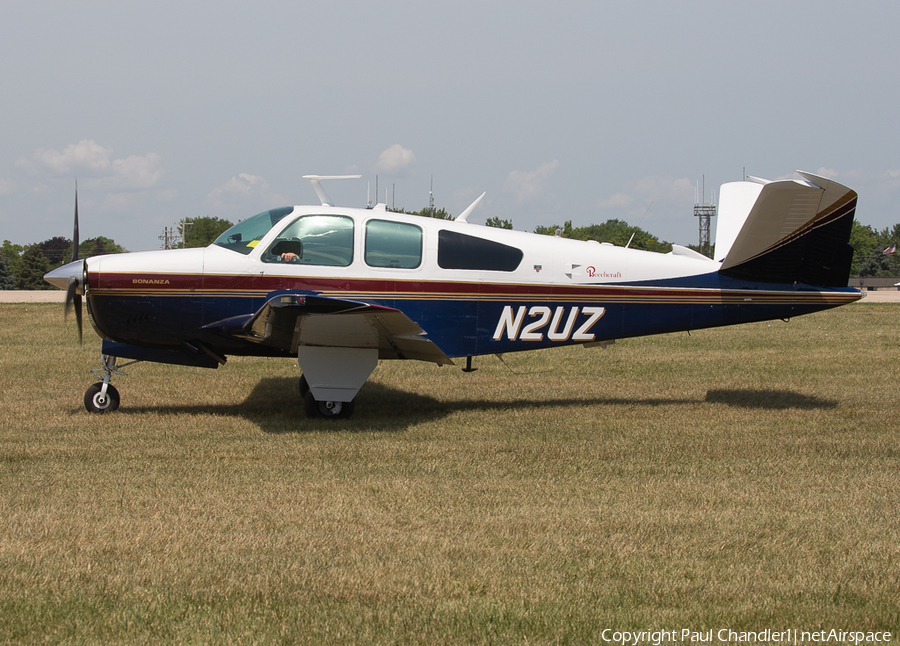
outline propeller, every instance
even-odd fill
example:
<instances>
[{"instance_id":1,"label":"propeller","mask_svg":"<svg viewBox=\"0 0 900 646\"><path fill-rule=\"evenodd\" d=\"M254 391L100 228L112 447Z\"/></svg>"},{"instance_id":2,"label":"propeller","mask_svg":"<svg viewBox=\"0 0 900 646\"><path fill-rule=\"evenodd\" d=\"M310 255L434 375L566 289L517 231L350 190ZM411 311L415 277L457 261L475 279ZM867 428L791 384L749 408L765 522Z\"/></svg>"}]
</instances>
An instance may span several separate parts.
<instances>
[{"instance_id":1,"label":"propeller","mask_svg":"<svg viewBox=\"0 0 900 646\"><path fill-rule=\"evenodd\" d=\"M80 344L83 343L83 329L82 296L84 292L84 278L86 274L86 265L83 261L81 271L70 275L67 282L64 312L64 319L67 320L70 309L74 308ZM78 261L79 241L78 199L76 182L73 238L72 242L73 248L72 259L67 267L71 266Z\"/></svg>"}]
</instances>

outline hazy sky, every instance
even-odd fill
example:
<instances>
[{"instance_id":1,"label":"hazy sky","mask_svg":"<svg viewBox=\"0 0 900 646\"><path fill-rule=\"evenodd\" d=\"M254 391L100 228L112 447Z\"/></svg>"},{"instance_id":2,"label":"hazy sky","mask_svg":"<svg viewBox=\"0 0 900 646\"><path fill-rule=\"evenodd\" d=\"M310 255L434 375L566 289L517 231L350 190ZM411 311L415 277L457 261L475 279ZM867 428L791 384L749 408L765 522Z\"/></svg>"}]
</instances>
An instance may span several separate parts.
<instances>
[{"instance_id":1,"label":"hazy sky","mask_svg":"<svg viewBox=\"0 0 900 646\"><path fill-rule=\"evenodd\" d=\"M774 179L801 169L830 176L860 192L857 219L880 229L900 221L900 154L897 123L900 4L894 1L840 2L587 2L505 1L255 2L6 0L0 13L0 237L22 245L71 232L76 176L78 180L82 239L104 234L131 250L159 249L162 230L185 217L208 215L235 220L278 205L315 203L315 193L301 175L359 173L364 178L327 186L337 204L363 206L377 174L391 204L411 210L426 206L432 175L436 205L457 214L484 190L488 195L470 219L478 223L491 216L511 219L518 230L572 220L577 227L618 217L674 243L697 243L698 226L692 212L697 186L705 176L706 193L747 174Z\"/></svg>"}]
</instances>

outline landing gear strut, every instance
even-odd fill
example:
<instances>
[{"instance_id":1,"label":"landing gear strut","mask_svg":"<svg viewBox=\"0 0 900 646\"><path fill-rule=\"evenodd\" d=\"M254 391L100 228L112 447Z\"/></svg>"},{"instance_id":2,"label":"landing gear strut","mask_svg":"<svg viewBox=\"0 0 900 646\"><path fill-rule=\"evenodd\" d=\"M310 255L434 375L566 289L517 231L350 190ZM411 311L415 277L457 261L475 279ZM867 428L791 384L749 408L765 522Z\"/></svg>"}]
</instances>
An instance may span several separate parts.
<instances>
[{"instance_id":1,"label":"landing gear strut","mask_svg":"<svg viewBox=\"0 0 900 646\"><path fill-rule=\"evenodd\" d=\"M133 361L121 366L117 366L117 357L101 354L102 367L91 371L100 381L87 389L84 399L85 408L92 413L98 413L112 412L118 409L120 402L120 397L118 391L110 382L112 374L125 375L119 368L138 362Z\"/></svg>"}]
</instances>

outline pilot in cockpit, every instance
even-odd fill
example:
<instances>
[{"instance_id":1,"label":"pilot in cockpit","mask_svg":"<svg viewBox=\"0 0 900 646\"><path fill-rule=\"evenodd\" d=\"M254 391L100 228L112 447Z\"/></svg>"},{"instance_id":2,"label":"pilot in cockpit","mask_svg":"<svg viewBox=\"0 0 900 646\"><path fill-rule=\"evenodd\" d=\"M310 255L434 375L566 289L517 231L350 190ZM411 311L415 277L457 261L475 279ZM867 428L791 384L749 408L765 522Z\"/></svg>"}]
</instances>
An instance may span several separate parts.
<instances>
[{"instance_id":1,"label":"pilot in cockpit","mask_svg":"<svg viewBox=\"0 0 900 646\"><path fill-rule=\"evenodd\" d=\"M297 263L302 259L303 253L303 248L302 241L298 239L292 239L288 240L283 240L279 241L269 249L269 253L274 260L280 259L283 262Z\"/></svg>"}]
</instances>

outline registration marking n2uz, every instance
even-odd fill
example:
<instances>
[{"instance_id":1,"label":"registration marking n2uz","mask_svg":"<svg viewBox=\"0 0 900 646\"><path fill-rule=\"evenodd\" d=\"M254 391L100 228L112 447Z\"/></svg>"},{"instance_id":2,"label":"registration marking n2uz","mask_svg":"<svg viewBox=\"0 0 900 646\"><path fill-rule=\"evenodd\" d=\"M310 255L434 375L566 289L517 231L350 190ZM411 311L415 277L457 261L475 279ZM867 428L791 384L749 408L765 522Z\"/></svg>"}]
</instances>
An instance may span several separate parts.
<instances>
[{"instance_id":1,"label":"registration marking n2uz","mask_svg":"<svg viewBox=\"0 0 900 646\"><path fill-rule=\"evenodd\" d=\"M585 342L594 341L596 335L591 333L591 329L605 313L605 307L583 307L573 306L569 308L568 317L565 316L566 307L558 307L553 310L547 306L533 306L529 309L525 306L521 306L514 310L513 306L505 306L492 338L497 341L501 340L505 331L508 341L543 341L545 327L548 340L558 342L568 341ZM588 317L576 330L574 326L581 313ZM534 320L522 327L526 317Z\"/></svg>"}]
</instances>

